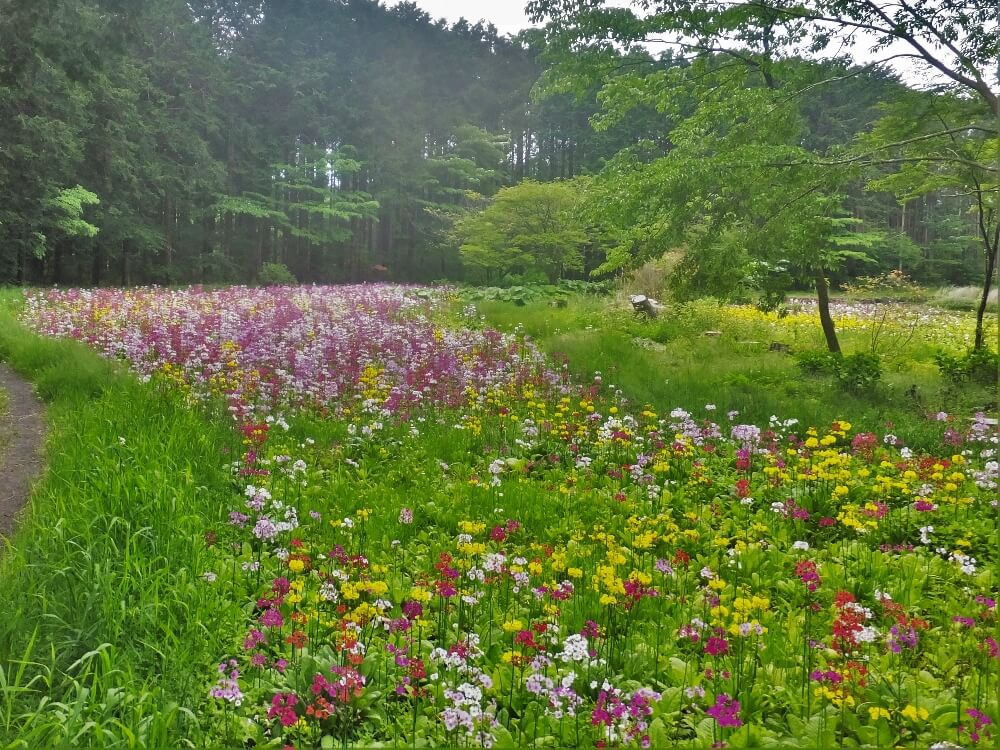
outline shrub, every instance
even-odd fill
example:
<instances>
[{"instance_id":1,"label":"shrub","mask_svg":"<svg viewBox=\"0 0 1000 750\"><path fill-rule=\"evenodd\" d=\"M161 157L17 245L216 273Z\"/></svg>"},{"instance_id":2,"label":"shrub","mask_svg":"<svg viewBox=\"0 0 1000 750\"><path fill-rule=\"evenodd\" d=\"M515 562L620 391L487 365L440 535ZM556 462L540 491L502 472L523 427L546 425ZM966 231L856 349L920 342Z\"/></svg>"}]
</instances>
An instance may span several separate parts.
<instances>
[{"instance_id":1,"label":"shrub","mask_svg":"<svg viewBox=\"0 0 1000 750\"><path fill-rule=\"evenodd\" d=\"M863 352L834 358L834 374L841 387L852 393L859 394L874 389L881 379L882 373L881 361L879 356L872 353Z\"/></svg>"},{"instance_id":2,"label":"shrub","mask_svg":"<svg viewBox=\"0 0 1000 750\"><path fill-rule=\"evenodd\" d=\"M834 355L826 351L814 350L805 350L796 355L797 364L805 373L816 374L821 372L832 373L834 370L834 363L835 359Z\"/></svg>"},{"instance_id":3,"label":"shrub","mask_svg":"<svg viewBox=\"0 0 1000 750\"><path fill-rule=\"evenodd\" d=\"M263 286L295 285L298 282L287 266L281 263L264 263L261 270L258 274L258 283Z\"/></svg>"},{"instance_id":4,"label":"shrub","mask_svg":"<svg viewBox=\"0 0 1000 750\"><path fill-rule=\"evenodd\" d=\"M927 291L904 273L897 269L881 275L870 277L859 277L851 284L843 285L843 291L850 296L858 298L880 298L910 301L921 301L927 297Z\"/></svg>"},{"instance_id":5,"label":"shrub","mask_svg":"<svg viewBox=\"0 0 1000 750\"><path fill-rule=\"evenodd\" d=\"M977 382L986 385L995 385L1000 375L1000 354L985 348L968 350L963 354L954 355L943 351L936 353L934 357L942 376L954 383L959 383L969 381Z\"/></svg>"},{"instance_id":6,"label":"shrub","mask_svg":"<svg viewBox=\"0 0 1000 750\"><path fill-rule=\"evenodd\" d=\"M813 374L822 373L832 374L843 389L854 394L859 394L873 389L880 382L882 374L881 358L877 355L865 352L843 356L816 350L810 350L799 353L796 357L799 367L805 372Z\"/></svg>"}]
</instances>

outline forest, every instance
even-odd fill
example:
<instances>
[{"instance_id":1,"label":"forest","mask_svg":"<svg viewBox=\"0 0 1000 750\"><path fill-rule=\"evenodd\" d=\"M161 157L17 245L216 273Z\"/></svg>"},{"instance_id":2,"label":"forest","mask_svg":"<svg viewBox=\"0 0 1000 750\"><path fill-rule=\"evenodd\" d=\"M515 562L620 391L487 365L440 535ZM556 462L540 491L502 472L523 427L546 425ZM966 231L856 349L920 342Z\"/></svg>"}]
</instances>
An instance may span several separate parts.
<instances>
[{"instance_id":1,"label":"forest","mask_svg":"<svg viewBox=\"0 0 1000 750\"><path fill-rule=\"evenodd\" d=\"M972 89L918 59L939 78L903 77L889 65L895 53L861 64L845 54L811 54L809 22L690 13L685 2L667 3L642 22L605 8L573 15L572 4L538 1L530 10L549 25L503 36L490 24L436 21L412 2L388 7L372 0L277 2L265 0L1 0L0 13L0 283L113 285L247 282L464 281L498 284L600 278L672 250L683 256L674 281L690 294L727 294L812 284L809 259L825 253L824 272L833 285L896 270L922 284L982 285L996 251L997 102L975 90L990 74L989 2L949 13L946 33L965 43L953 72L972 80ZM665 21L694 42L679 46L644 43Z\"/></svg>"}]
</instances>

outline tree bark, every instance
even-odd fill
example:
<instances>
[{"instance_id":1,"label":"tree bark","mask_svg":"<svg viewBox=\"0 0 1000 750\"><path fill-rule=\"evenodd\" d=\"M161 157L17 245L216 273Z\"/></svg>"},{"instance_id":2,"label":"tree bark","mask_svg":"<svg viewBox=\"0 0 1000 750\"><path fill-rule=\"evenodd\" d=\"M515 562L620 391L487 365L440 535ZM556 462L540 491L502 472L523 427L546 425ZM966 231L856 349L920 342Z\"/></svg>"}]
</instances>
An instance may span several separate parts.
<instances>
[{"instance_id":1,"label":"tree bark","mask_svg":"<svg viewBox=\"0 0 1000 750\"><path fill-rule=\"evenodd\" d=\"M834 354L840 354L841 350L834 323L830 311L829 285L822 268L815 273L815 284L818 301L818 307L821 324L829 351Z\"/></svg>"},{"instance_id":2,"label":"tree bark","mask_svg":"<svg viewBox=\"0 0 1000 750\"><path fill-rule=\"evenodd\" d=\"M985 254L985 274L980 302L977 312L976 329L974 346L976 350L983 348L985 341L983 326L986 311L993 282L993 277L996 272L997 255L1000 250L1000 222L994 213L995 209L986 206L980 181L973 175L974 184L976 188L977 208L977 221L979 232L983 242Z\"/></svg>"},{"instance_id":3,"label":"tree bark","mask_svg":"<svg viewBox=\"0 0 1000 750\"><path fill-rule=\"evenodd\" d=\"M986 270L982 293L977 312L974 348L978 350L985 347L984 321L996 267L999 243L994 240L991 247L987 236L987 247Z\"/></svg>"}]
</instances>

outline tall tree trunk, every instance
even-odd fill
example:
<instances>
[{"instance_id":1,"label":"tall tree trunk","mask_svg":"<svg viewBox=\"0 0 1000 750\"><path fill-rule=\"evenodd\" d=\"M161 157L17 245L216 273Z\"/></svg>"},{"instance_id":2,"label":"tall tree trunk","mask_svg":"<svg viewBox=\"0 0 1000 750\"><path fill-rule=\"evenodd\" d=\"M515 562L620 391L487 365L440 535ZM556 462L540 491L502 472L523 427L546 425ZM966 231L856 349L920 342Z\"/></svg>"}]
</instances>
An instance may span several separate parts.
<instances>
[{"instance_id":1,"label":"tall tree trunk","mask_svg":"<svg viewBox=\"0 0 1000 750\"><path fill-rule=\"evenodd\" d=\"M165 240L165 252L166 278L169 284L174 281L173 272L174 234L173 235L174 223L174 208L170 197L167 193L164 197L163 221Z\"/></svg>"},{"instance_id":2,"label":"tall tree trunk","mask_svg":"<svg viewBox=\"0 0 1000 750\"><path fill-rule=\"evenodd\" d=\"M907 234L906 226L907 200L902 203L900 230L902 235L906 236ZM900 246L898 264L898 270L901 274L903 271L903 248L905 243L901 242Z\"/></svg>"},{"instance_id":3,"label":"tall tree trunk","mask_svg":"<svg viewBox=\"0 0 1000 750\"><path fill-rule=\"evenodd\" d=\"M53 248L52 256L51 275L51 283L58 285L62 284L63 274L63 255L62 242L57 242Z\"/></svg>"},{"instance_id":4,"label":"tall tree trunk","mask_svg":"<svg viewBox=\"0 0 1000 750\"><path fill-rule=\"evenodd\" d=\"M993 283L993 278L996 272L997 256L1000 249L1000 224L991 241L989 235L984 236L986 247L986 269L982 293L979 305L977 309L976 326L974 349L982 349L985 345L984 322L985 314L988 306L989 298Z\"/></svg>"},{"instance_id":5,"label":"tall tree trunk","mask_svg":"<svg viewBox=\"0 0 1000 750\"><path fill-rule=\"evenodd\" d=\"M254 272L255 277L259 275L263 268L264 260L264 244L263 221L259 220L255 222L257 231L256 244L256 256L254 262L255 267Z\"/></svg>"},{"instance_id":6,"label":"tall tree trunk","mask_svg":"<svg viewBox=\"0 0 1000 750\"><path fill-rule=\"evenodd\" d=\"M515 153L515 183L523 180L525 175L524 170L524 135L523 131L518 134L518 138L516 142Z\"/></svg>"},{"instance_id":7,"label":"tall tree trunk","mask_svg":"<svg viewBox=\"0 0 1000 750\"><path fill-rule=\"evenodd\" d=\"M829 351L835 354L840 354L841 350L834 323L830 311L829 285L822 268L815 273L815 285L818 301L818 308L821 324Z\"/></svg>"},{"instance_id":8,"label":"tall tree trunk","mask_svg":"<svg viewBox=\"0 0 1000 750\"><path fill-rule=\"evenodd\" d=\"M24 244L19 242L18 246L16 266L16 283L19 285L25 285L27 282L25 270L26 262L26 256Z\"/></svg>"},{"instance_id":9,"label":"tall tree trunk","mask_svg":"<svg viewBox=\"0 0 1000 750\"><path fill-rule=\"evenodd\" d=\"M92 258L91 277L91 285L96 287L100 285L101 281L101 267L103 263L103 253L100 243L96 244Z\"/></svg>"},{"instance_id":10,"label":"tall tree trunk","mask_svg":"<svg viewBox=\"0 0 1000 750\"><path fill-rule=\"evenodd\" d=\"M981 299L977 312L976 329L974 346L977 350L983 348L985 343L984 330L984 319L996 270L997 256L1000 251L1000 219L996 215L993 208L987 208L980 182L975 180L977 203L977 222L980 235L982 239L985 253L985 274Z\"/></svg>"}]
</instances>

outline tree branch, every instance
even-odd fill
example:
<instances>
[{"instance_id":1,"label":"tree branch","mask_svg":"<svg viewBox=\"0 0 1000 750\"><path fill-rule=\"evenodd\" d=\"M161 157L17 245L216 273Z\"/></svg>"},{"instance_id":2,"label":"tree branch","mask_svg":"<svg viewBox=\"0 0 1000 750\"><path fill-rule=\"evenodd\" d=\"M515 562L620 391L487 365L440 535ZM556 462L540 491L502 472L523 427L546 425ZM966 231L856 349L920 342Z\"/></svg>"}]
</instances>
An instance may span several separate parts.
<instances>
[{"instance_id":1,"label":"tree branch","mask_svg":"<svg viewBox=\"0 0 1000 750\"><path fill-rule=\"evenodd\" d=\"M913 33L907 31L886 14L880 6L870 0L864 4L888 25L886 27L835 16L831 17L805 9L787 9L765 3L760 0L754 0L749 4L759 9L779 13L791 18L828 23L843 28L853 28L860 29L904 42L917 51L917 56L952 80L977 93L983 98L994 112L1000 112L1000 106L997 96L983 80L977 70L975 79L970 77L944 63L922 44ZM962 56L959 61L967 59Z\"/></svg>"},{"instance_id":2,"label":"tree branch","mask_svg":"<svg viewBox=\"0 0 1000 750\"><path fill-rule=\"evenodd\" d=\"M765 165L769 167L820 166L841 166L849 164L859 164L863 166L874 166L907 163L927 162L956 163L986 171L1000 174L1000 168L989 167L983 164L964 159L947 157L919 157L884 159L877 159L863 162L864 156L858 156L845 159L824 161L771 162Z\"/></svg>"}]
</instances>

